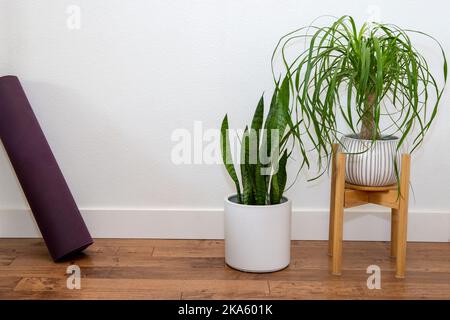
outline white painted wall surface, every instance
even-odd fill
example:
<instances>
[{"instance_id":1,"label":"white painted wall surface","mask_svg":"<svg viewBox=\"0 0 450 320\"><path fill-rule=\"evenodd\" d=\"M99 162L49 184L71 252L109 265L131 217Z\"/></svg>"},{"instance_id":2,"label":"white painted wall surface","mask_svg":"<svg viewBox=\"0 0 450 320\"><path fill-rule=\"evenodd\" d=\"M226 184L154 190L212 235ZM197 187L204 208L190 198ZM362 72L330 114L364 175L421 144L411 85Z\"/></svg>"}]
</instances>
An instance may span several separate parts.
<instances>
[{"instance_id":1,"label":"white painted wall surface","mask_svg":"<svg viewBox=\"0 0 450 320\"><path fill-rule=\"evenodd\" d=\"M263 91L270 92L273 88L270 67L271 53L279 37L294 28L308 24L317 16L351 14L361 23L375 12L384 21L425 31L439 38L450 55L449 3L441 0L369 0L326 0L302 1L248 0L244 1L202 0L136 0L130 1L108 0L0 0L0 74L17 74L21 80L51 146L77 202L83 213L94 236L179 237L221 237L221 210L223 197L233 191L232 184L221 165L176 165L171 162L172 131L179 128L193 129L194 121L202 121L204 129L219 127L223 114L228 113L232 127L240 127L249 122L258 98ZM410 205L414 218L410 220L411 239L448 241L450 230L450 119L449 94L447 90L438 118L428 136L424 147L413 156L412 176L415 198L411 197ZM292 200L298 218L294 238L324 238L326 234L326 214L329 201L329 179L325 177L318 182L308 184L301 180L287 194ZM0 148L0 236L26 236L35 234L25 200L5 152ZM378 223L375 216L362 209L365 214L348 219L348 238L369 239L385 239L388 234L387 216ZM67 8L72 5L80 6L81 12L81 29L67 29ZM419 41L418 46L429 58L440 76L439 52L427 42ZM185 223L178 226L180 213L184 215Z\"/></svg>"}]
</instances>

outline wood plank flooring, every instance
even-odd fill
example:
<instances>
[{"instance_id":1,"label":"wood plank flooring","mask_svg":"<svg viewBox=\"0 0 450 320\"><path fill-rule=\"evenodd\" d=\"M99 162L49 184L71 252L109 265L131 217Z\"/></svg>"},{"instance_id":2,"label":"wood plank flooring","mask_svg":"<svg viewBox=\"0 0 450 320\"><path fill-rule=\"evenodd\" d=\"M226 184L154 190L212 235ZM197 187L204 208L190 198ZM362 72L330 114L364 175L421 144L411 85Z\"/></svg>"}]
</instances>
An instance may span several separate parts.
<instances>
[{"instance_id":1,"label":"wood plank flooring","mask_svg":"<svg viewBox=\"0 0 450 320\"><path fill-rule=\"evenodd\" d=\"M327 241L292 241L292 264L285 270L269 274L255 274L239 272L224 265L224 241L204 240L99 239L82 255L61 263L52 263L42 239L0 239L0 299L450 299L450 243L408 243L406 279L401 280L394 277L395 262L389 256L389 242L344 242L343 273L341 277L332 276L329 271L329 258L327 254ZM81 290L69 290L66 286L66 267L75 263L82 269ZM382 274L380 290L369 290L366 285L368 276L365 269L372 264L380 266Z\"/></svg>"}]
</instances>

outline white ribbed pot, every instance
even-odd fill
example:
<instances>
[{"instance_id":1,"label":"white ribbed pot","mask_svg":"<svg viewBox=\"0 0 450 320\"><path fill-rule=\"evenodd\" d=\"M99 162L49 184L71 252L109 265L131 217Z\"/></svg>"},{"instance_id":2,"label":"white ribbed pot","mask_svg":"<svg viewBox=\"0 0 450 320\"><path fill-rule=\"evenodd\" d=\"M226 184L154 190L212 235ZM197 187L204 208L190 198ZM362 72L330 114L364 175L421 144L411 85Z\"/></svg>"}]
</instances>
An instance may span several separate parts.
<instances>
[{"instance_id":1,"label":"white ribbed pot","mask_svg":"<svg viewBox=\"0 0 450 320\"><path fill-rule=\"evenodd\" d=\"M236 195L225 198L225 262L232 268L247 272L256 272L260 273L277 271L285 268L289 265L290 261L291 227L291 201L284 197L282 203L275 205L262 206L238 204Z\"/></svg>"},{"instance_id":2,"label":"white ribbed pot","mask_svg":"<svg viewBox=\"0 0 450 320\"><path fill-rule=\"evenodd\" d=\"M354 136L343 136L341 140L340 152L347 153L346 162L346 182L357 185L366 186L385 186L395 184L397 181L395 167L395 162L397 162L397 168L400 173L401 154L397 150L398 138L394 137L382 139L375 141L360 139Z\"/></svg>"}]
</instances>

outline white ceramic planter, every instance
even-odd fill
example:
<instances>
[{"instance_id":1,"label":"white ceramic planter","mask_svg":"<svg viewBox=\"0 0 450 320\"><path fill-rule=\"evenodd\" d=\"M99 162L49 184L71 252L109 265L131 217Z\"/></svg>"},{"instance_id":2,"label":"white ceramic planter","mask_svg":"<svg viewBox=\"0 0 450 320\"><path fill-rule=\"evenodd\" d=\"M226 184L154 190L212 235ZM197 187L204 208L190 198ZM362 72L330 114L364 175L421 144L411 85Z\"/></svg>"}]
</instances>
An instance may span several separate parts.
<instances>
[{"instance_id":1,"label":"white ceramic planter","mask_svg":"<svg viewBox=\"0 0 450 320\"><path fill-rule=\"evenodd\" d=\"M366 186L383 186L395 184L397 181L395 171L395 162L397 162L397 167L400 173L401 153L396 151L398 138L387 139L383 140L378 140L373 143L369 140L365 140L350 136L343 136L341 139L340 151L347 153L346 164L346 181L352 184Z\"/></svg>"},{"instance_id":2,"label":"white ceramic planter","mask_svg":"<svg viewBox=\"0 0 450 320\"><path fill-rule=\"evenodd\" d=\"M244 205L236 203L236 196L232 196L225 199L225 261L231 267L242 271L251 272L273 272L283 269L289 265L290 261L291 227L291 201L285 198L281 204L265 206L256 206Z\"/></svg>"}]
</instances>

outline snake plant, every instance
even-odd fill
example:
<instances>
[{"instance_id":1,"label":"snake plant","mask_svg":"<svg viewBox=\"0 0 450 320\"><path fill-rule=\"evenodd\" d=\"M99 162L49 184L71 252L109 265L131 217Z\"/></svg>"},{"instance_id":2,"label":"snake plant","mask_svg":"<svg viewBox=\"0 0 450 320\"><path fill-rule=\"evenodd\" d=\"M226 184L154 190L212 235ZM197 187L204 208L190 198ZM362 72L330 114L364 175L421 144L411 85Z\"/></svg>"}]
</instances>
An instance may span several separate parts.
<instances>
[{"instance_id":1,"label":"snake plant","mask_svg":"<svg viewBox=\"0 0 450 320\"><path fill-rule=\"evenodd\" d=\"M447 77L447 62L445 53L440 43L433 37L423 32L400 28L396 25L380 23L364 24L358 29L354 19L349 16L342 16L328 26L321 27L312 25L292 31L281 38L272 56L272 69L280 55L284 72L289 80L292 108L294 109L295 119L303 119L302 125L295 127L295 136L307 135L312 142L313 149L320 158L329 160L332 143L338 142L342 132L350 133L364 139L375 141L384 137L398 136L397 151L401 148L407 138L411 136L410 153L420 146L436 115L442 96ZM438 81L437 75L431 72L430 64L413 43L412 36L424 36L436 44L442 56L442 68L443 82Z\"/></svg>"},{"instance_id":2,"label":"snake plant","mask_svg":"<svg viewBox=\"0 0 450 320\"><path fill-rule=\"evenodd\" d=\"M262 96L257 105L250 127L246 127L241 139L241 148L239 165L240 169L240 180L233 162L230 146L228 116L224 117L221 127L221 149L223 161L228 172L235 185L239 203L247 205L264 205L279 204L282 200L286 185L287 178L286 167L287 161L291 154L292 149L288 143L291 130L287 129L293 126L289 113L289 83L286 79L273 93L268 114L264 117L264 100Z\"/></svg>"}]
</instances>

